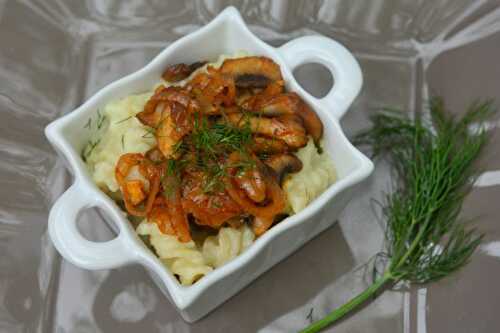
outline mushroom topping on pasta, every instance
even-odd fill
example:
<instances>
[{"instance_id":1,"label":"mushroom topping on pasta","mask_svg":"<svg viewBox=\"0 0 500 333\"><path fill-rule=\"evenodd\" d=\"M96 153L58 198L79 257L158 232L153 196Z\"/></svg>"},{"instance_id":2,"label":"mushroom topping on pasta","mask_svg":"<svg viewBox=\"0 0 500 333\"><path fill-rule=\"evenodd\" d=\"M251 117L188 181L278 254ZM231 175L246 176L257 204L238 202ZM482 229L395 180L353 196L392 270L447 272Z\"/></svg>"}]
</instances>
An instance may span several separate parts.
<instances>
[{"instance_id":1,"label":"mushroom topping on pasta","mask_svg":"<svg viewBox=\"0 0 500 333\"><path fill-rule=\"evenodd\" d=\"M182 87L158 87L137 118L145 125L153 127L159 153L154 162L146 156L139 156L156 169L156 174L161 175L160 190L155 193L156 199L152 201L151 195L141 211L137 209L145 197L143 186L138 187L135 197L129 188L136 183L129 181L120 187L127 211L130 215L146 216L166 234L176 235L181 241L191 241L186 221L218 229L231 219L251 220L252 228L257 237L269 229L277 217L285 212L286 200L280 184L281 171L296 172L301 170L300 160L291 167L281 166L278 174L264 162L267 157L271 161L278 161L277 156L256 156L260 152L286 151L288 161L293 161L293 151L307 144L308 134L318 141L322 131L322 125L315 113L307 107L297 94L284 92L279 66L270 59L263 57L245 57L225 61L219 69L209 66L205 72L199 72ZM173 76L172 72L188 72L189 65L167 68L164 78L177 82L181 74ZM121 176L119 163L116 174L117 180ZM230 112L225 111L231 106Z\"/></svg>"}]
</instances>

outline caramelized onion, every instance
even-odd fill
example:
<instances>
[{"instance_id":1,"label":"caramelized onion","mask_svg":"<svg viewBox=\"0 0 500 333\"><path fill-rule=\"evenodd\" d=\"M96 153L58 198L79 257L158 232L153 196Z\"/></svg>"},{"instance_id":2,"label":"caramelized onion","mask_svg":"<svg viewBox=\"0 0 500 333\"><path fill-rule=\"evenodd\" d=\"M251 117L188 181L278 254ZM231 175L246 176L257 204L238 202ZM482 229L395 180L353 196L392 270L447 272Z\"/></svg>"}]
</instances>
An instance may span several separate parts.
<instances>
[{"instance_id":1,"label":"caramelized onion","mask_svg":"<svg viewBox=\"0 0 500 333\"><path fill-rule=\"evenodd\" d=\"M155 201L155 205L148 216L148 220L157 224L159 229L165 234L177 236L181 242L187 242L192 239L190 233L189 226L186 213L184 211L180 202L180 197L179 193L168 196L159 196Z\"/></svg>"},{"instance_id":2,"label":"caramelized onion","mask_svg":"<svg viewBox=\"0 0 500 333\"><path fill-rule=\"evenodd\" d=\"M184 63L176 64L171 65L167 67L162 75L163 79L168 82L177 82L185 79L191 75L194 71L200 67L204 66L207 62L196 62L189 65Z\"/></svg>"},{"instance_id":3,"label":"caramelized onion","mask_svg":"<svg viewBox=\"0 0 500 333\"><path fill-rule=\"evenodd\" d=\"M219 107L229 107L235 104L236 90L234 81L230 76L224 75L212 67L208 67L207 72L198 74L188 83L187 88L196 98L199 102L203 114L219 114Z\"/></svg>"},{"instance_id":4,"label":"caramelized onion","mask_svg":"<svg viewBox=\"0 0 500 333\"><path fill-rule=\"evenodd\" d=\"M174 103L182 105L186 109L188 113L195 113L199 108L198 103L193 99L191 97L187 91L179 87L172 87L159 86L155 91L153 95L146 103L143 111L139 112L136 116L141 123L150 127L157 128L163 118L167 114L163 111Z\"/></svg>"},{"instance_id":5,"label":"caramelized onion","mask_svg":"<svg viewBox=\"0 0 500 333\"><path fill-rule=\"evenodd\" d=\"M223 189L210 192L204 191L203 185L206 180L206 176L201 172L187 172L184 178L182 194L183 194L182 204L185 211L192 214L197 224L209 226L216 229L220 228L225 223L232 218L242 214L242 209Z\"/></svg>"},{"instance_id":6,"label":"caramelized onion","mask_svg":"<svg viewBox=\"0 0 500 333\"><path fill-rule=\"evenodd\" d=\"M142 154L132 154L128 153L121 156L115 168L115 177L123 195L124 203L128 213L135 216L146 216L151 210L155 199L160 187L160 177L158 171L151 162L146 159ZM143 185L143 188L148 187L147 197L145 201L144 208L140 209L134 202L132 195L130 191L130 186L127 186L127 177L132 168L138 165L140 174L149 182L148 186Z\"/></svg>"}]
</instances>

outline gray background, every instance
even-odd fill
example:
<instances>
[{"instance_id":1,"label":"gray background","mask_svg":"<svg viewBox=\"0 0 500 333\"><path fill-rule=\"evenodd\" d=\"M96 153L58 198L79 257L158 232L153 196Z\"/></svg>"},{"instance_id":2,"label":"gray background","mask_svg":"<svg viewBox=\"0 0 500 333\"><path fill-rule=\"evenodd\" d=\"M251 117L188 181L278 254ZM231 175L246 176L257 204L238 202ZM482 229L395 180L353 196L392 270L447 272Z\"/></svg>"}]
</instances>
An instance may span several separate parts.
<instances>
[{"instance_id":1,"label":"gray background","mask_svg":"<svg viewBox=\"0 0 500 333\"><path fill-rule=\"evenodd\" d=\"M367 117L379 107L390 105L409 112L426 112L422 102L435 93L444 96L451 112L459 113L476 97L490 97L500 101L500 1L427 0L247 1L202 0L196 1L153 0L109 1L0 1L0 332L288 332L296 331L308 323L308 314L317 319L367 286L364 265L382 247L382 228L372 201L380 198L390 185L387 166L379 163L360 195L348 205L338 223L271 270L208 316L195 324L186 324L153 284L139 265L108 271L84 271L60 259L47 237L47 214L52 203L70 183L71 179L43 136L43 129L52 120L70 111L106 84L140 68L171 42L203 25L229 4L236 4L255 33L276 47L297 36L321 33L341 41L352 50L362 66L365 81L362 93L342 122L349 136L367 125ZM485 171L467 200L463 216L480 218L478 225L487 235L484 243L464 270L438 283L425 287L398 286L328 331L343 332L458 332L500 332L500 288L500 230L498 208L500 196L500 140L497 119L489 124L494 140L480 163ZM306 65L294 74L312 94L322 95L332 80L321 68ZM80 219L80 226L91 240L105 240L114 237L97 212L88 210Z\"/></svg>"}]
</instances>

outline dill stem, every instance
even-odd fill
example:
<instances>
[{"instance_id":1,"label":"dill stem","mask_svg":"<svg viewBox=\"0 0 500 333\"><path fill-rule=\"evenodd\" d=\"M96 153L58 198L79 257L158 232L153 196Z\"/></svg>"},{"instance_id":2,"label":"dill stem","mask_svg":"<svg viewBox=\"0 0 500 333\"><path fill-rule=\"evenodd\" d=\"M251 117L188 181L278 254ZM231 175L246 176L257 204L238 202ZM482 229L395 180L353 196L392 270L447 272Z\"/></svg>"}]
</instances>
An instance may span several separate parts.
<instances>
[{"instance_id":1,"label":"dill stem","mask_svg":"<svg viewBox=\"0 0 500 333\"><path fill-rule=\"evenodd\" d=\"M313 333L318 332L324 328L336 322L352 311L354 309L361 305L366 301L371 298L387 283L395 280L395 278L390 271L386 271L383 276L382 276L366 289L355 297L349 301L338 308L331 312L323 318L313 323L309 326L299 332L300 333Z\"/></svg>"},{"instance_id":2,"label":"dill stem","mask_svg":"<svg viewBox=\"0 0 500 333\"><path fill-rule=\"evenodd\" d=\"M409 248L403 256L403 257L396 261L395 264L391 264L391 266L389 266L392 270L393 271L397 271L406 261L420 243L420 241L424 234L431 219L428 217L425 222L424 224L419 231L416 237L412 242ZM412 223L412 227L414 225L413 221ZM415 221L415 219L412 220Z\"/></svg>"}]
</instances>

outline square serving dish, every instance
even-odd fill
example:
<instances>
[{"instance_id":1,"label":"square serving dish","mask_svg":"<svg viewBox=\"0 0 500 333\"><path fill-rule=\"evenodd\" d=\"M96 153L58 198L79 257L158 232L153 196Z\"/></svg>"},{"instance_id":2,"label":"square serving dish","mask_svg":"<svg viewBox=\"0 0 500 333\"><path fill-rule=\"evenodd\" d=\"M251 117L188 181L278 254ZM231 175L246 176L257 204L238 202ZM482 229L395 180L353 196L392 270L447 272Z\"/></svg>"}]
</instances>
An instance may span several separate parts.
<instances>
[{"instance_id":1,"label":"square serving dish","mask_svg":"<svg viewBox=\"0 0 500 333\"><path fill-rule=\"evenodd\" d=\"M239 291L252 281L334 223L342 210L355 193L359 183L370 175L373 169L372 163L347 140L338 122L361 89L362 77L360 67L350 52L337 42L322 36L309 36L295 39L278 48L271 47L259 39L248 29L236 8L229 7L203 28L174 42L143 68L105 87L71 113L49 124L46 129L46 134L50 142L67 163L75 179L74 184L59 198L50 211L49 220L49 232L52 242L64 258L76 265L88 269L108 269L136 262L146 267L156 284L178 309L185 320L191 322L199 319ZM287 89L298 93L318 114L324 124L325 148L332 157L339 179L301 212L286 219L273 227L254 242L250 248L233 260L210 273L189 287L182 286L153 253L146 248L117 204L95 185L80 154L90 135L83 126L90 117L96 117L96 111L111 101L133 94L149 91L159 82L162 73L168 64L184 62L189 63L204 59L215 59L222 54L231 54L245 50L248 54L268 56L280 65ZM330 70L335 80L334 86L325 97L318 99L305 92L293 77L292 70L303 63L320 63ZM91 207L98 207L105 211L114 223L111 227L117 232L117 237L110 241L97 243L85 239L79 231L76 223L79 212Z\"/></svg>"}]
</instances>

